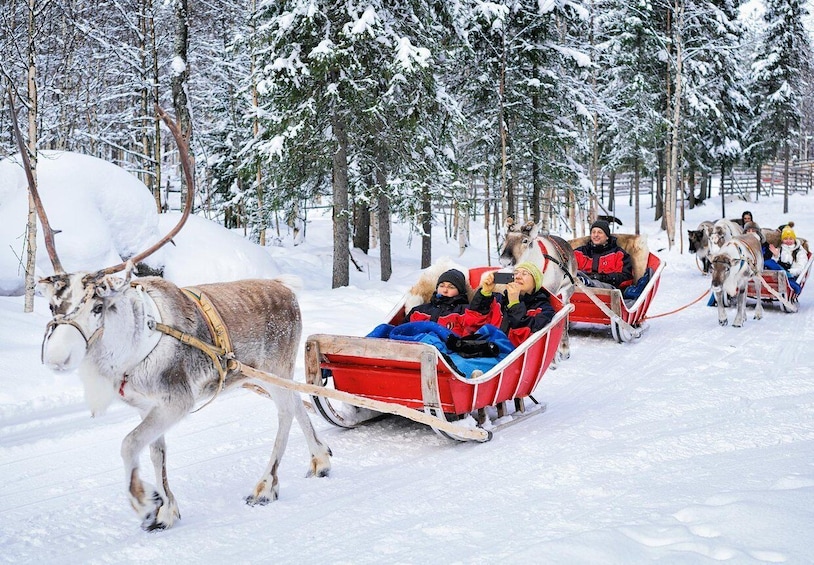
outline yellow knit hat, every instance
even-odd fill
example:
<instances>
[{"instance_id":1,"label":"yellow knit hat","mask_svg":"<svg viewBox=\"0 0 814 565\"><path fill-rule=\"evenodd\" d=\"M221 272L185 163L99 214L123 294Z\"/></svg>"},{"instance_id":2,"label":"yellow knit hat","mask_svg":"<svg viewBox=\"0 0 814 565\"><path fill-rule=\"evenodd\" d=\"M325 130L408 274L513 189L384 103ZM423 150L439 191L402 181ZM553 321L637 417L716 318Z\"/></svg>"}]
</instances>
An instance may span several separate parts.
<instances>
[{"instance_id":1,"label":"yellow knit hat","mask_svg":"<svg viewBox=\"0 0 814 565\"><path fill-rule=\"evenodd\" d=\"M534 264L530 262L524 262L517 265L515 269L523 269L529 272L532 276L534 280L535 284L535 292L539 290L542 286L543 280L543 275L539 268Z\"/></svg>"},{"instance_id":2,"label":"yellow knit hat","mask_svg":"<svg viewBox=\"0 0 814 565\"><path fill-rule=\"evenodd\" d=\"M793 221L790 221L783 229L781 233L781 240L789 238L796 239L796 235L793 229L794 223Z\"/></svg>"}]
</instances>

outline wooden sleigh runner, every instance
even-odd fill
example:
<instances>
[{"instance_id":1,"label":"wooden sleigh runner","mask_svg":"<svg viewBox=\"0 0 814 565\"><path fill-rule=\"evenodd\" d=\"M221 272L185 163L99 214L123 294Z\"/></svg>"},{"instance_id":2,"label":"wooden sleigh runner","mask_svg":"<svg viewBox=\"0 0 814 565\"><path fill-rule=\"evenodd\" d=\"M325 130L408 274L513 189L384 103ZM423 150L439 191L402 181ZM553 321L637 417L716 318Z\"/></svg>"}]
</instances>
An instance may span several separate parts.
<instances>
[{"instance_id":1,"label":"wooden sleigh runner","mask_svg":"<svg viewBox=\"0 0 814 565\"><path fill-rule=\"evenodd\" d=\"M305 349L306 382L324 388L312 397L315 408L324 419L339 427L351 428L386 413L395 414L429 425L440 435L455 440L489 441L493 432L545 410L545 404L538 403L531 395L555 357L568 315L574 308L553 298L556 315L546 327L533 334L490 370L475 378L467 378L456 371L438 349L428 344L376 338L315 334L307 337ZM403 299L390 315L389 323L398 324L405 314ZM477 285L483 272L491 268L470 269L469 278Z\"/></svg>"},{"instance_id":2,"label":"wooden sleigh runner","mask_svg":"<svg viewBox=\"0 0 814 565\"><path fill-rule=\"evenodd\" d=\"M628 342L641 336L646 315L658 289L662 272L667 264L649 250L644 237L630 234L615 234L618 244L632 256L634 282L639 280L646 272L650 273L649 279L638 297L634 300L624 300L623 290L586 287L578 283L571 299L574 309L570 316L570 323L585 323L609 326L613 337L619 343ZM575 249L590 240L587 236L569 241L571 247Z\"/></svg>"},{"instance_id":3,"label":"wooden sleigh runner","mask_svg":"<svg viewBox=\"0 0 814 565\"><path fill-rule=\"evenodd\" d=\"M747 297L754 300L759 299L768 302L777 302L783 311L789 313L797 312L799 295L788 282L788 275L786 271L770 270L763 270L761 284L749 283L747 291ZM807 261L800 276L797 281L802 291L809 276L814 259L814 253L807 251Z\"/></svg>"}]
</instances>

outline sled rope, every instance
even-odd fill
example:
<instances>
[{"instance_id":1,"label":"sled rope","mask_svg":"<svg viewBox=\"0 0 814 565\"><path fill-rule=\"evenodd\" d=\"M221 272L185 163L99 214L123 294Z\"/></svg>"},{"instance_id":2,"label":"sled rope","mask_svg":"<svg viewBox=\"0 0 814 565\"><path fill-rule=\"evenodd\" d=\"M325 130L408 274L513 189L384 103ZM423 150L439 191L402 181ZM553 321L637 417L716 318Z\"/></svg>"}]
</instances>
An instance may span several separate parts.
<instances>
[{"instance_id":1,"label":"sled rope","mask_svg":"<svg viewBox=\"0 0 814 565\"><path fill-rule=\"evenodd\" d=\"M401 416L447 432L459 437L483 442L488 440L488 432L480 428L467 428L420 411L396 404L384 402L321 386L285 379L244 364L234 358L228 361L228 370L235 370L249 377L264 381L278 387L303 393L310 395L321 396L363 408L367 408L380 412Z\"/></svg>"},{"instance_id":2,"label":"sled rope","mask_svg":"<svg viewBox=\"0 0 814 565\"><path fill-rule=\"evenodd\" d=\"M636 338L641 337L642 331L640 328L635 328L623 320L619 315L615 313L603 302L596 296L592 290L579 279L575 279L576 286L585 293L594 304L606 315L612 320L627 331Z\"/></svg>"},{"instance_id":3,"label":"sled rope","mask_svg":"<svg viewBox=\"0 0 814 565\"><path fill-rule=\"evenodd\" d=\"M689 303L676 309L666 312L658 314L651 316L646 316L642 319L650 319L657 318L673 314L685 309L701 300L709 294L710 289L706 289L700 296Z\"/></svg>"},{"instance_id":4,"label":"sled rope","mask_svg":"<svg viewBox=\"0 0 814 565\"><path fill-rule=\"evenodd\" d=\"M763 287L773 296L777 299L792 312L798 312L798 306L792 303L782 296L770 286L762 276L760 278ZM756 288L757 300L761 300L760 295L759 289Z\"/></svg>"}]
</instances>

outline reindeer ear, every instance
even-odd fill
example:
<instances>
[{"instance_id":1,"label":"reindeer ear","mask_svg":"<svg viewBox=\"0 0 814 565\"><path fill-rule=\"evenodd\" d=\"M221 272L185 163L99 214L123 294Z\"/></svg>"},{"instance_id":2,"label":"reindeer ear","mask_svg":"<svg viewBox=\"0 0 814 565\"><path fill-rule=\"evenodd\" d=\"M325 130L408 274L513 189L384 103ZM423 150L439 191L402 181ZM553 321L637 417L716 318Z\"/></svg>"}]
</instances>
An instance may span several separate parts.
<instances>
[{"instance_id":1,"label":"reindeer ear","mask_svg":"<svg viewBox=\"0 0 814 565\"><path fill-rule=\"evenodd\" d=\"M109 275L102 278L96 285L95 292L98 297L104 298L112 296L122 291L129 286L129 280L123 279Z\"/></svg>"},{"instance_id":2,"label":"reindeer ear","mask_svg":"<svg viewBox=\"0 0 814 565\"><path fill-rule=\"evenodd\" d=\"M527 221L523 226L521 231L525 235L531 238L535 238L537 234L539 228L535 223L531 221Z\"/></svg>"}]
</instances>

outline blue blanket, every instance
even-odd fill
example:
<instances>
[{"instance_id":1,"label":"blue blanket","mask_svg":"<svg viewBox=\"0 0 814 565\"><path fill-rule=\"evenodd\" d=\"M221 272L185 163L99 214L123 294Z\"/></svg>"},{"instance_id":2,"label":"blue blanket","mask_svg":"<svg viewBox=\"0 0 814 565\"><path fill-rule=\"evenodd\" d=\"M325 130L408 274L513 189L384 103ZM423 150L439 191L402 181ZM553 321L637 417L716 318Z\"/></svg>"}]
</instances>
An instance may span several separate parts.
<instances>
[{"instance_id":1,"label":"blue blanket","mask_svg":"<svg viewBox=\"0 0 814 565\"><path fill-rule=\"evenodd\" d=\"M367 337L385 338L397 340L420 342L429 344L437 348L456 371L468 379L476 369L485 373L506 357L514 348L507 335L498 328L491 325L485 325L474 334L497 344L500 353L495 357L482 357L466 358L450 350L446 344L447 340L452 333L449 329L434 322L409 322L396 326L382 323L369 333Z\"/></svg>"}]
</instances>

